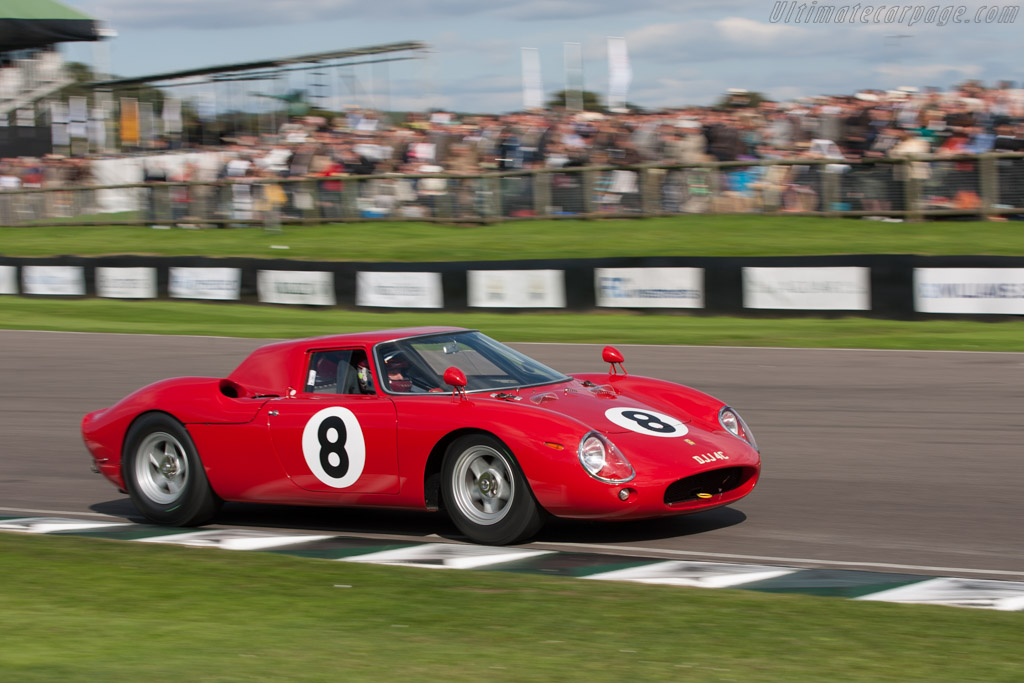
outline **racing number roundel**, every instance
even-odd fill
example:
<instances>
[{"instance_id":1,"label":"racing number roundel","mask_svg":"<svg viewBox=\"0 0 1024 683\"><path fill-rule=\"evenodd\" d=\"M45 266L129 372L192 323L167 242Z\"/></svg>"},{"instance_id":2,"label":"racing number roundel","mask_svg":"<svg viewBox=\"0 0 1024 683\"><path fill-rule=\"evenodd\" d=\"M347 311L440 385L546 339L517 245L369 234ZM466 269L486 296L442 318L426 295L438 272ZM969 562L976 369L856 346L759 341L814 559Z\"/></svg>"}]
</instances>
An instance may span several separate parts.
<instances>
[{"instance_id":1,"label":"racing number roundel","mask_svg":"<svg viewBox=\"0 0 1024 683\"><path fill-rule=\"evenodd\" d=\"M365 442L358 420L350 410L340 407L330 407L317 412L307 421L302 434L302 451L308 467L321 482L333 488L345 488L355 483L362 473L365 462Z\"/></svg>"},{"instance_id":2,"label":"racing number roundel","mask_svg":"<svg viewBox=\"0 0 1024 683\"><path fill-rule=\"evenodd\" d=\"M605 410L605 416L612 422L631 431L651 436L662 437L682 437L688 433L688 429L684 423L677 419L665 414L645 409L619 407Z\"/></svg>"}]
</instances>

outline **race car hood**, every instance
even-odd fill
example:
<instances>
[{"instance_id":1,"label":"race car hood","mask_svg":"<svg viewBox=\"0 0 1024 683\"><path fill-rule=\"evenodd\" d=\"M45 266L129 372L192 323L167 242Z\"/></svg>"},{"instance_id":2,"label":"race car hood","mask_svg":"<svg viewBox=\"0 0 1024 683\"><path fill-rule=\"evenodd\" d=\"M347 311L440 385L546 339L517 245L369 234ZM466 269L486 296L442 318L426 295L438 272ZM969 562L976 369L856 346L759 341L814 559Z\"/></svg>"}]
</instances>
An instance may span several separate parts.
<instances>
[{"instance_id":1,"label":"race car hood","mask_svg":"<svg viewBox=\"0 0 1024 683\"><path fill-rule=\"evenodd\" d=\"M690 417L678 410L668 413L634 397L626 396L610 385L588 382L574 381L555 385L524 390L514 397L508 394L490 394L494 397L530 403L575 419L605 434L619 434L627 432L670 433L677 429L686 430L680 426L691 421Z\"/></svg>"},{"instance_id":2,"label":"race car hood","mask_svg":"<svg viewBox=\"0 0 1024 683\"><path fill-rule=\"evenodd\" d=\"M709 420L712 415L717 417L720 402L699 402L705 409L705 415L694 416L680 405L673 405L651 390L652 400L645 400L634 392L627 393L617 386L578 379L572 382L523 390L516 396L491 394L496 398L531 404L572 418L609 437L614 444L632 463L636 470L650 476L655 472L678 479L682 472L695 472L723 467L754 467L758 459L757 451L746 442L730 434Z\"/></svg>"}]
</instances>

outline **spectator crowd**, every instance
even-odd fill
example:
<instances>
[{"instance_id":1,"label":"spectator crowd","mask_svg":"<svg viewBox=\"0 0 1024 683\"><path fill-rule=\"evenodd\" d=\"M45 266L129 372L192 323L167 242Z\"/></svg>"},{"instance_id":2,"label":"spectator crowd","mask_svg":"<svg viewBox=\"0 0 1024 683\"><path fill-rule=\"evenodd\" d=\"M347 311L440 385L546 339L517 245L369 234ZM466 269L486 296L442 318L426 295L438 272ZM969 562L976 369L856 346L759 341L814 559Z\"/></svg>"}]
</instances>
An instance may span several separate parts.
<instances>
[{"instance_id":1,"label":"spectator crowd","mask_svg":"<svg viewBox=\"0 0 1024 683\"><path fill-rule=\"evenodd\" d=\"M292 119L271 134L237 132L223 139L216 168L185 167L171 173L151 164L138 181L314 178L321 195L340 197L345 177L379 175L410 177L442 173L467 177L494 171L608 167L593 189L596 208L617 211L638 209L639 178L629 167L652 164L689 166L660 172L659 208L667 211L832 210L898 211L905 208L903 182L920 182L930 207L971 208L981 201L977 164L957 155L1024 151L1024 92L1005 82L989 87L973 80L946 91L934 89L869 90L849 95L826 95L785 102L764 101L754 93L732 92L717 106L620 113L574 112L557 109L496 115L458 115L446 112L414 113L395 123L373 111L353 109L332 118L309 116ZM408 218L430 213L437 196L448 195L467 212L478 199L468 182L429 176L375 189L369 208L391 216L402 205ZM3 159L0 163L0 189L86 185L91 182L90 159L50 156L40 159ZM1021 160L1000 161L998 201L1005 206L1024 207ZM576 174L555 172L548 205L574 213L582 208ZM263 203L286 212L304 209L298 194L262 194ZM823 207L829 173L843 175L842 192L830 194L832 205ZM872 163L932 153L934 160L900 164ZM752 163L828 158L830 165ZM340 199L326 202L325 217L340 217ZM530 212L531 199L511 203L511 212ZM743 162L716 170L692 165L713 162Z\"/></svg>"}]
</instances>

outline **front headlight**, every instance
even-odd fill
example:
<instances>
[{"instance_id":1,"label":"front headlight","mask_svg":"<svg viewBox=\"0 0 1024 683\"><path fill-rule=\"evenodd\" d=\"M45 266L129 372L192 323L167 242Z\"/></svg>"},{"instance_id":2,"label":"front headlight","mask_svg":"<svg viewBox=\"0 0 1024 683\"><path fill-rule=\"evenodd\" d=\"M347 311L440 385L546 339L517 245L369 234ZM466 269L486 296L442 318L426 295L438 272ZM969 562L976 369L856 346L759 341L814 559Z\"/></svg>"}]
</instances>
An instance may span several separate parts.
<instances>
[{"instance_id":1,"label":"front headlight","mask_svg":"<svg viewBox=\"0 0 1024 683\"><path fill-rule=\"evenodd\" d=\"M735 410L728 406L724 406L720 411L719 416L719 421L722 427L735 436L745 441L757 450L759 450L755 440L749 428L743 420Z\"/></svg>"},{"instance_id":2,"label":"front headlight","mask_svg":"<svg viewBox=\"0 0 1024 683\"><path fill-rule=\"evenodd\" d=\"M610 483L625 483L635 478L635 471L629 462L607 438L600 434L592 431L584 435L579 444L578 453L580 462L589 475L603 482Z\"/></svg>"}]
</instances>

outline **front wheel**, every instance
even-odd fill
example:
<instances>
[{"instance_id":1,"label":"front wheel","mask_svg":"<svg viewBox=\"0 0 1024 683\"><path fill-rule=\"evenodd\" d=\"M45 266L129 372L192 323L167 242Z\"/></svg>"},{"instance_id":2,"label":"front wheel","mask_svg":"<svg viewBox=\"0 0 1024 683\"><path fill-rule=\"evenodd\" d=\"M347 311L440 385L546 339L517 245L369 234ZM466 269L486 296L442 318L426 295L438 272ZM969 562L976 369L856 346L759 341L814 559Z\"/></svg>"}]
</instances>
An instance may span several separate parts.
<instances>
[{"instance_id":1,"label":"front wheel","mask_svg":"<svg viewBox=\"0 0 1024 683\"><path fill-rule=\"evenodd\" d=\"M134 505L145 518L156 523L175 526L197 526L206 523L218 512L221 502L210 487L197 451L188 433L182 425L168 415L152 414L139 419L129 430L125 443L123 471L126 488Z\"/></svg>"},{"instance_id":2,"label":"front wheel","mask_svg":"<svg viewBox=\"0 0 1024 683\"><path fill-rule=\"evenodd\" d=\"M493 437L482 435L471 435L458 438L448 447L444 460L442 476L442 491L446 509L455 526L474 542L491 545L501 545L519 542L535 534L543 524L542 514L517 463L502 443Z\"/></svg>"}]
</instances>

